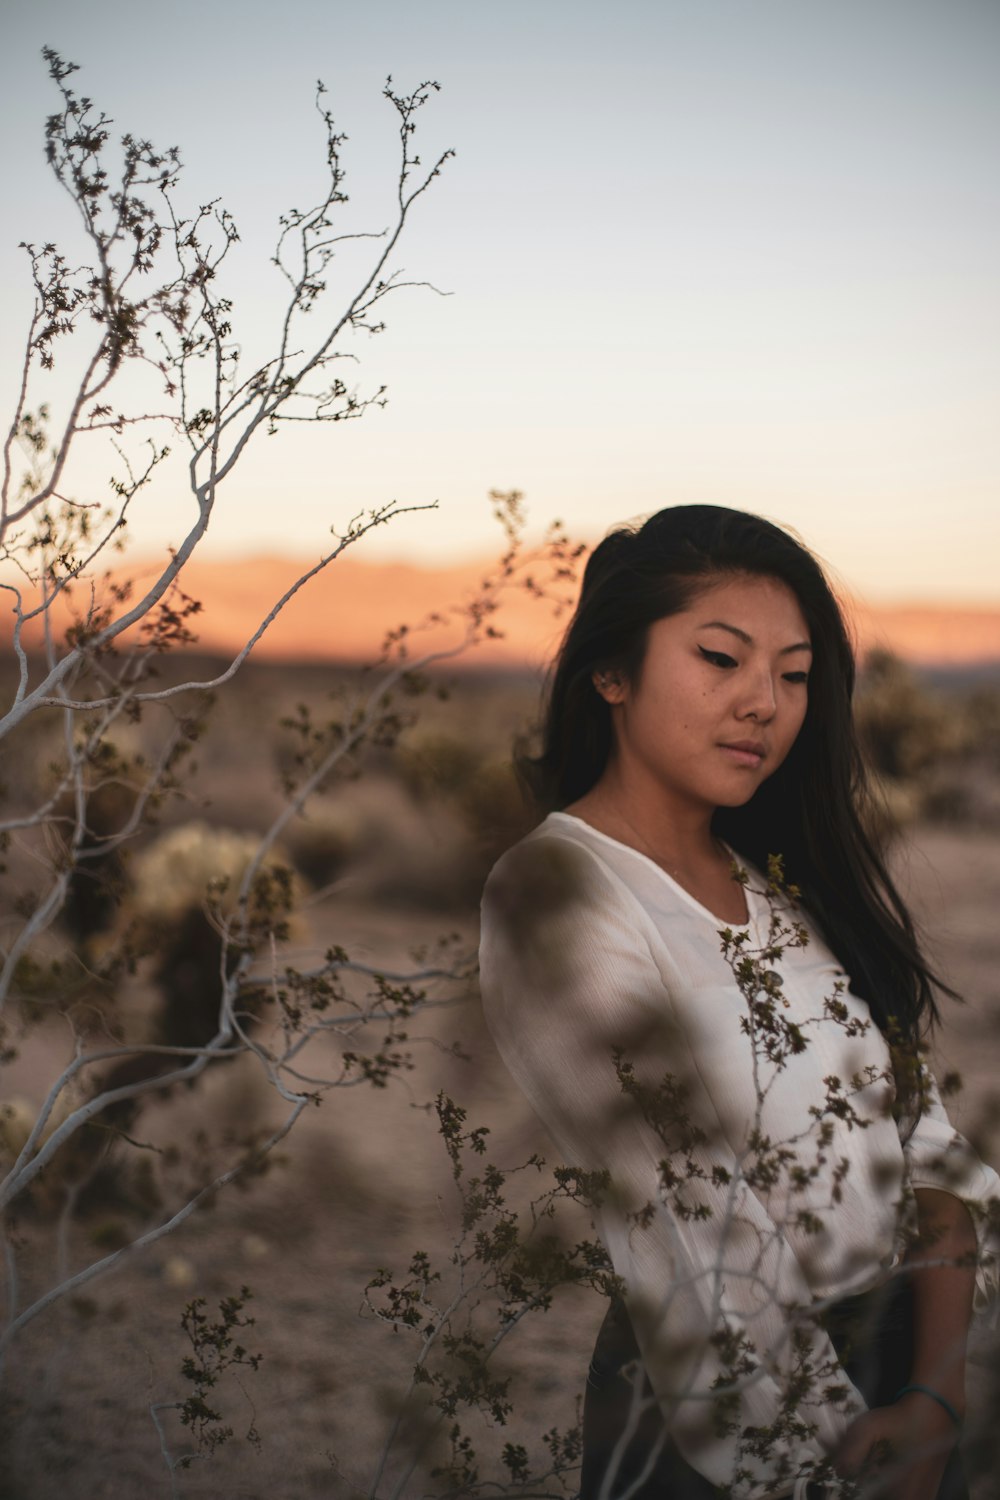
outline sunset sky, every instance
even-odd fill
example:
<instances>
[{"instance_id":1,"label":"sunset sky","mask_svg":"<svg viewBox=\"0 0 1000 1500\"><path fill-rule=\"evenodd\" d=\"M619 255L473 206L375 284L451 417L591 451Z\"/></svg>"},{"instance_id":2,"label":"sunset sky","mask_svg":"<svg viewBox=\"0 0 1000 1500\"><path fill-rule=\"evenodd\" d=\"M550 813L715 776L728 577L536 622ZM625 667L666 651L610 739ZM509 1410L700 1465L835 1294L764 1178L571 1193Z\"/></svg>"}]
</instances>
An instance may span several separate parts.
<instances>
[{"instance_id":1,"label":"sunset sky","mask_svg":"<svg viewBox=\"0 0 1000 1500\"><path fill-rule=\"evenodd\" d=\"M347 230L380 229L389 221L394 185L394 115L380 93L387 72L401 89L433 77L443 85L419 119L424 161L451 145L458 154L420 204L397 262L452 296L407 290L385 305L386 333L357 345L359 390L388 384L390 404L359 422L320 429L296 426L260 444L221 497L208 541L213 556L278 552L310 557L356 512L384 501L439 502L438 511L403 517L361 543L367 557L450 562L497 547L488 489L523 489L536 530L559 515L575 534L594 539L613 523L675 502L706 501L755 509L796 528L851 589L877 600L997 602L1000 588L1000 4L980 0L623 0L615 7L583 0L282 0L176 0L169 8L143 0L7 0L0 52L4 229L0 242L1 391L7 412L18 381L17 344L31 307L21 239L58 239L72 256L73 221L43 162L43 122L57 100L38 51L47 42L82 66L75 82L126 129L181 148L186 167L179 197L192 206L221 194L243 236L230 265L235 327L248 355L270 352L281 287L269 260L278 213L311 202L323 175L322 137L311 101L317 76L347 141ZM134 546L147 550L180 540L192 514L179 465L154 494L134 528ZM78 469L76 494L106 496L107 463ZM358 264L344 255L345 291Z\"/></svg>"}]
</instances>

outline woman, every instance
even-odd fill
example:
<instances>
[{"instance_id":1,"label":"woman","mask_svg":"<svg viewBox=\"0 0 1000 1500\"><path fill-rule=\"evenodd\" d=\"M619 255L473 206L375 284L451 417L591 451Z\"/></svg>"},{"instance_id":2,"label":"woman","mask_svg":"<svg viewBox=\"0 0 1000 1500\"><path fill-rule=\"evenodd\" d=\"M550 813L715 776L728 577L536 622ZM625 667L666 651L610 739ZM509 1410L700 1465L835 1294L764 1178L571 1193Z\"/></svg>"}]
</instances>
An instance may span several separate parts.
<instances>
[{"instance_id":1,"label":"woman","mask_svg":"<svg viewBox=\"0 0 1000 1500\"><path fill-rule=\"evenodd\" d=\"M594 1173L596 1224L624 1289L602 1327L586 1387L581 1500L627 1493L645 1500L693 1500L725 1492L748 1497L839 1493L839 1481L883 1461L879 1493L902 1500L957 1500L965 1494L956 1444L964 1407L964 1342L975 1293L996 1277L988 1205L1000 1183L952 1130L931 1079L915 1061L920 1034L936 1017L934 985L905 908L864 826L865 784L851 717L853 657L839 608L815 559L787 533L758 517L721 508L684 505L612 533L593 550L551 682L541 755L527 766L546 819L497 863L484 889L481 958L483 1007L503 1058L570 1164ZM769 856L778 855L799 899L766 887Z\"/></svg>"}]
</instances>

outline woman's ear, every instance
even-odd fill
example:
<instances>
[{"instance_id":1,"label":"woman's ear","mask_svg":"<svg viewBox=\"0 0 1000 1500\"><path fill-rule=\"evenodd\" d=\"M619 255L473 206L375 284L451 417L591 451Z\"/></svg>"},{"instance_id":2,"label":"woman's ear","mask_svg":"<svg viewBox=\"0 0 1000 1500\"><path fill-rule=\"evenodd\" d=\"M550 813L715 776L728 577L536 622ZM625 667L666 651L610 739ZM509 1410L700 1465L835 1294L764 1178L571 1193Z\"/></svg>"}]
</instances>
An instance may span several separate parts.
<instances>
[{"instance_id":1,"label":"woman's ear","mask_svg":"<svg viewBox=\"0 0 1000 1500\"><path fill-rule=\"evenodd\" d=\"M625 685L620 673L612 671L595 671L591 677L595 688L601 697L609 704L617 704L623 701L625 694Z\"/></svg>"}]
</instances>

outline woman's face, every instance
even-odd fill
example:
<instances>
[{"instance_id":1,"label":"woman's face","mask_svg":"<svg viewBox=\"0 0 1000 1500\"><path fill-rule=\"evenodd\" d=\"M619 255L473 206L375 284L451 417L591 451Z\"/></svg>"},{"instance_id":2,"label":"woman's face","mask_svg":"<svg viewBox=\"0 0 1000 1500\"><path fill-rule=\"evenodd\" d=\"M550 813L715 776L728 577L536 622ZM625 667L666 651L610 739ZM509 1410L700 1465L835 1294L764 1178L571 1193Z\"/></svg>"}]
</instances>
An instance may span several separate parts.
<instances>
[{"instance_id":1,"label":"woman's face","mask_svg":"<svg viewBox=\"0 0 1000 1500\"><path fill-rule=\"evenodd\" d=\"M615 771L635 793L702 809L742 805L782 763L796 739L806 714L811 653L809 632L795 593L780 580L752 575L729 576L703 589L685 611L657 620L648 629L647 648L637 684L612 679L594 683L611 706L615 740Z\"/></svg>"}]
</instances>

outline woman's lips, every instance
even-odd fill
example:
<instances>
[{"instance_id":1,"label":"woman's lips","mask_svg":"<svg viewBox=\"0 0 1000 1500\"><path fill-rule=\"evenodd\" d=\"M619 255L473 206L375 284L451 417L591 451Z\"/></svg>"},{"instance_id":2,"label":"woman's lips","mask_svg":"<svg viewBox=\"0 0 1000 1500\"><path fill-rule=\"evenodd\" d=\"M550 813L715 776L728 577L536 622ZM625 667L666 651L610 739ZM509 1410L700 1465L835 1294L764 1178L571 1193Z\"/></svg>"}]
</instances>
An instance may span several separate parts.
<instances>
[{"instance_id":1,"label":"woman's lips","mask_svg":"<svg viewBox=\"0 0 1000 1500\"><path fill-rule=\"evenodd\" d=\"M746 741L740 741L727 744L723 744L719 747L730 756L733 761L740 765L755 769L761 764L766 754L765 747L758 742Z\"/></svg>"}]
</instances>

